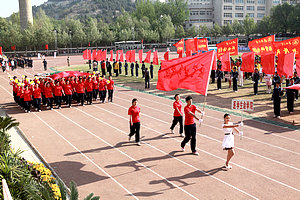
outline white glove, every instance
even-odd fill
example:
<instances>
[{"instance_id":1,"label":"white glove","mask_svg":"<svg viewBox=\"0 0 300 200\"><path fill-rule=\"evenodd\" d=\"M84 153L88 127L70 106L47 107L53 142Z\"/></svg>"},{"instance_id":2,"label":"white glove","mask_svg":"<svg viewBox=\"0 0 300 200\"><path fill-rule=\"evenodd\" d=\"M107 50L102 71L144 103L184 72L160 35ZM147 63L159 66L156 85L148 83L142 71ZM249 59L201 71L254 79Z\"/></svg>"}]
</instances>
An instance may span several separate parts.
<instances>
[{"instance_id":1,"label":"white glove","mask_svg":"<svg viewBox=\"0 0 300 200\"><path fill-rule=\"evenodd\" d=\"M204 111L201 112L202 114L203 117L205 114L205 112Z\"/></svg>"},{"instance_id":2,"label":"white glove","mask_svg":"<svg viewBox=\"0 0 300 200\"><path fill-rule=\"evenodd\" d=\"M241 136L243 136L243 131L240 131L239 134Z\"/></svg>"},{"instance_id":3,"label":"white glove","mask_svg":"<svg viewBox=\"0 0 300 200\"><path fill-rule=\"evenodd\" d=\"M245 125L243 124L245 123L241 122L239 123L239 127L241 127Z\"/></svg>"},{"instance_id":4,"label":"white glove","mask_svg":"<svg viewBox=\"0 0 300 200\"><path fill-rule=\"evenodd\" d=\"M200 124L203 123L203 119L199 119L199 122Z\"/></svg>"}]
</instances>

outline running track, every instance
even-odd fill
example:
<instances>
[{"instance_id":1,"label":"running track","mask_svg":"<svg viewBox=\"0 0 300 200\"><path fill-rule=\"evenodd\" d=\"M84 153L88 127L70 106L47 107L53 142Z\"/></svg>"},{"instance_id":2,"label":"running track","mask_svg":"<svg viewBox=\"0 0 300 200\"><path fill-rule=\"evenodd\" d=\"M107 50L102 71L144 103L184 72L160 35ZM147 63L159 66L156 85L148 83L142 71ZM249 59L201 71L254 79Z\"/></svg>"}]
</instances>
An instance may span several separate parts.
<instances>
[{"instance_id":1,"label":"running track","mask_svg":"<svg viewBox=\"0 0 300 200\"><path fill-rule=\"evenodd\" d=\"M250 120L246 120L244 130L245 135L241 141L236 135L236 154L232 161L233 169L225 172L223 168L227 152L222 151L221 144L223 137L223 132L221 128L223 113L207 109L202 126L197 125L197 145L199 156L191 155L189 145L184 153L180 151L180 139L177 128L174 134L170 134L169 128L172 118L172 101L164 98L121 88L115 90L114 103L104 104L97 103L83 107L74 107L70 109L63 106L62 110L25 113L13 103L11 94L12 88L8 84L7 74L0 73L0 88L1 94L0 103L9 115L17 119L20 123L20 128L31 142L64 181L68 184L73 179L77 184L82 198L92 192L104 199L230 199L300 199L300 136L298 131ZM127 110L131 103L131 98L138 98L141 109L141 124L142 146L138 147L132 142L128 142L129 125L128 121ZM19 69L11 74L19 77L23 74L30 76L41 71L41 65L37 65L34 69ZM238 117L232 116L233 121L240 121Z\"/></svg>"}]
</instances>

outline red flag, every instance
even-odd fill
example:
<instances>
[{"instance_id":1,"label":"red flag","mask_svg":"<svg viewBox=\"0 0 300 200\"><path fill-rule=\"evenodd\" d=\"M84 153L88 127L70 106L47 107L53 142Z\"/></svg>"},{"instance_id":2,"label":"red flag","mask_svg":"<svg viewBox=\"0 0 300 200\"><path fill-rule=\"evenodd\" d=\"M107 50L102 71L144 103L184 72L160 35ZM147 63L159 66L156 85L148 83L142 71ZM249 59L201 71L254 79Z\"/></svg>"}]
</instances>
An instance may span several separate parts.
<instances>
[{"instance_id":1,"label":"red flag","mask_svg":"<svg viewBox=\"0 0 300 200\"><path fill-rule=\"evenodd\" d=\"M143 56L143 50L139 50L139 63L142 63L143 59L142 60Z\"/></svg>"},{"instance_id":2,"label":"red flag","mask_svg":"<svg viewBox=\"0 0 300 200\"><path fill-rule=\"evenodd\" d=\"M158 59L158 51L155 51L153 54L153 63L154 65L158 65L159 64Z\"/></svg>"},{"instance_id":3,"label":"red flag","mask_svg":"<svg viewBox=\"0 0 300 200\"><path fill-rule=\"evenodd\" d=\"M238 55L238 38L235 39L226 41L219 43L216 45L218 50L217 51L217 58L219 58L227 52L231 52L230 53L231 56L236 55Z\"/></svg>"},{"instance_id":4,"label":"red flag","mask_svg":"<svg viewBox=\"0 0 300 200\"><path fill-rule=\"evenodd\" d=\"M179 58L182 58L183 56L183 52L179 52L178 55L179 53Z\"/></svg>"},{"instance_id":5,"label":"red flag","mask_svg":"<svg viewBox=\"0 0 300 200\"><path fill-rule=\"evenodd\" d=\"M177 53L179 54L183 52L184 52L184 39L181 39L180 41L173 45L177 48Z\"/></svg>"},{"instance_id":6,"label":"red flag","mask_svg":"<svg viewBox=\"0 0 300 200\"><path fill-rule=\"evenodd\" d=\"M166 53L165 51L164 58L167 62L169 59L169 51L167 51Z\"/></svg>"},{"instance_id":7,"label":"red flag","mask_svg":"<svg viewBox=\"0 0 300 200\"><path fill-rule=\"evenodd\" d=\"M131 50L130 50L126 52L125 55L125 59L126 61L131 62L130 57L131 59Z\"/></svg>"},{"instance_id":8,"label":"red flag","mask_svg":"<svg viewBox=\"0 0 300 200\"><path fill-rule=\"evenodd\" d=\"M296 53L296 58L300 58L300 37L296 37L291 39L278 42L273 42L274 50L275 51L277 56L284 55L291 53Z\"/></svg>"},{"instance_id":9,"label":"red flag","mask_svg":"<svg viewBox=\"0 0 300 200\"><path fill-rule=\"evenodd\" d=\"M298 76L300 73L300 58L297 58L296 61L296 69Z\"/></svg>"},{"instance_id":10,"label":"red flag","mask_svg":"<svg viewBox=\"0 0 300 200\"><path fill-rule=\"evenodd\" d=\"M186 57L191 56L192 56L192 51L191 50L189 51L184 52L186 53Z\"/></svg>"},{"instance_id":11,"label":"red flag","mask_svg":"<svg viewBox=\"0 0 300 200\"><path fill-rule=\"evenodd\" d=\"M246 72L254 72L255 60L255 54L254 52L250 52L248 53L243 53L242 58L241 56L242 60L241 71Z\"/></svg>"},{"instance_id":12,"label":"red flag","mask_svg":"<svg viewBox=\"0 0 300 200\"><path fill-rule=\"evenodd\" d=\"M257 55L262 55L268 53L273 52L273 47L272 43L275 41L275 35L270 35L272 36L269 36L258 39L253 40L248 43L248 46L252 52L253 52Z\"/></svg>"},{"instance_id":13,"label":"red flag","mask_svg":"<svg viewBox=\"0 0 300 200\"><path fill-rule=\"evenodd\" d=\"M277 72L279 75L283 75L287 77L292 77L293 75L293 70L295 57L295 53L291 53L284 55L280 55L278 58L277 68Z\"/></svg>"},{"instance_id":14,"label":"red flag","mask_svg":"<svg viewBox=\"0 0 300 200\"><path fill-rule=\"evenodd\" d=\"M207 38L200 38L202 39L197 39L195 40L196 44L196 50L199 51L199 50L204 51L208 51L208 42Z\"/></svg>"},{"instance_id":15,"label":"red flag","mask_svg":"<svg viewBox=\"0 0 300 200\"><path fill-rule=\"evenodd\" d=\"M215 52L213 60L212 70L217 70L217 56Z\"/></svg>"},{"instance_id":16,"label":"red flag","mask_svg":"<svg viewBox=\"0 0 300 200\"><path fill-rule=\"evenodd\" d=\"M2 46L0 46L0 55L3 55L2 48Z\"/></svg>"},{"instance_id":17,"label":"red flag","mask_svg":"<svg viewBox=\"0 0 300 200\"><path fill-rule=\"evenodd\" d=\"M130 57L130 62L135 62L136 61L135 56L135 52L136 54L135 50L131 50Z\"/></svg>"},{"instance_id":18,"label":"red flag","mask_svg":"<svg viewBox=\"0 0 300 200\"><path fill-rule=\"evenodd\" d=\"M110 53L110 61L113 61L113 59L114 53L113 55L113 50L111 50Z\"/></svg>"},{"instance_id":19,"label":"red flag","mask_svg":"<svg viewBox=\"0 0 300 200\"><path fill-rule=\"evenodd\" d=\"M16 50L16 45L12 45L14 46L11 46L11 50L14 51Z\"/></svg>"},{"instance_id":20,"label":"red flag","mask_svg":"<svg viewBox=\"0 0 300 200\"><path fill-rule=\"evenodd\" d=\"M106 59L107 54L107 50L104 50L103 52L102 50L101 59L103 61L107 60Z\"/></svg>"},{"instance_id":21,"label":"red flag","mask_svg":"<svg viewBox=\"0 0 300 200\"><path fill-rule=\"evenodd\" d=\"M83 52L83 59L88 60L92 59L91 58L91 51L87 49L84 51Z\"/></svg>"},{"instance_id":22,"label":"red flag","mask_svg":"<svg viewBox=\"0 0 300 200\"><path fill-rule=\"evenodd\" d=\"M89 48L90 46L90 41L88 44Z\"/></svg>"},{"instance_id":23,"label":"red flag","mask_svg":"<svg viewBox=\"0 0 300 200\"><path fill-rule=\"evenodd\" d=\"M119 50L117 50L116 53L116 60L118 63L119 59Z\"/></svg>"},{"instance_id":24,"label":"red flag","mask_svg":"<svg viewBox=\"0 0 300 200\"><path fill-rule=\"evenodd\" d=\"M262 71L263 73L273 75L275 72L275 54L276 53L273 52L269 53L261 55L261 61Z\"/></svg>"},{"instance_id":25,"label":"red flag","mask_svg":"<svg viewBox=\"0 0 300 200\"><path fill-rule=\"evenodd\" d=\"M152 50L148 51L146 57L144 61L146 63L150 63L151 61L151 51Z\"/></svg>"},{"instance_id":26,"label":"red flag","mask_svg":"<svg viewBox=\"0 0 300 200\"><path fill-rule=\"evenodd\" d=\"M197 47L196 43L197 45L197 38L193 38L195 39L190 39L185 41L186 51L187 53L188 51L190 55L191 54L197 52L196 47Z\"/></svg>"},{"instance_id":27,"label":"red flag","mask_svg":"<svg viewBox=\"0 0 300 200\"><path fill-rule=\"evenodd\" d=\"M120 58L118 59L122 62L124 62L124 55L123 50L120 50L119 52L120 54Z\"/></svg>"},{"instance_id":28,"label":"red flag","mask_svg":"<svg viewBox=\"0 0 300 200\"><path fill-rule=\"evenodd\" d=\"M92 55L92 60L96 60L97 58L97 50L93 50Z\"/></svg>"},{"instance_id":29,"label":"red flag","mask_svg":"<svg viewBox=\"0 0 300 200\"><path fill-rule=\"evenodd\" d=\"M207 91L211 69L215 52L211 51L206 53L180 59L175 59L168 61L162 61L162 69L158 71L158 76L157 89L165 91L172 91L179 88L184 89L188 89L206 96L207 95Z\"/></svg>"},{"instance_id":30,"label":"red flag","mask_svg":"<svg viewBox=\"0 0 300 200\"><path fill-rule=\"evenodd\" d=\"M97 61L101 61L102 51L103 50L98 50L97 53L95 61L96 60Z\"/></svg>"},{"instance_id":31,"label":"red flag","mask_svg":"<svg viewBox=\"0 0 300 200\"><path fill-rule=\"evenodd\" d=\"M48 50L49 48L48 44L45 45L45 50Z\"/></svg>"},{"instance_id":32,"label":"red flag","mask_svg":"<svg viewBox=\"0 0 300 200\"><path fill-rule=\"evenodd\" d=\"M231 68L230 55L229 51L228 51L220 57L221 63L222 64L221 71L231 72Z\"/></svg>"}]
</instances>

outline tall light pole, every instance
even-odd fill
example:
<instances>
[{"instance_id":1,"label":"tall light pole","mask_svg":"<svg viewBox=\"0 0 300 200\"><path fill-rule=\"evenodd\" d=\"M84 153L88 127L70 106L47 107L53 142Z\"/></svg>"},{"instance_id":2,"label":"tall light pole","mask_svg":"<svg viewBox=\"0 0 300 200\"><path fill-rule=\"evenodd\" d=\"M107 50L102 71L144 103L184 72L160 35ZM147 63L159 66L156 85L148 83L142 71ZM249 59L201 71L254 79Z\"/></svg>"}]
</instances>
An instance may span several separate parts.
<instances>
[{"instance_id":1,"label":"tall light pole","mask_svg":"<svg viewBox=\"0 0 300 200\"><path fill-rule=\"evenodd\" d=\"M72 32L73 31L69 30L69 34L70 42L70 49L72 53Z\"/></svg>"},{"instance_id":2,"label":"tall light pole","mask_svg":"<svg viewBox=\"0 0 300 200\"><path fill-rule=\"evenodd\" d=\"M57 31L58 30L54 29L55 39L55 51L57 51Z\"/></svg>"}]
</instances>

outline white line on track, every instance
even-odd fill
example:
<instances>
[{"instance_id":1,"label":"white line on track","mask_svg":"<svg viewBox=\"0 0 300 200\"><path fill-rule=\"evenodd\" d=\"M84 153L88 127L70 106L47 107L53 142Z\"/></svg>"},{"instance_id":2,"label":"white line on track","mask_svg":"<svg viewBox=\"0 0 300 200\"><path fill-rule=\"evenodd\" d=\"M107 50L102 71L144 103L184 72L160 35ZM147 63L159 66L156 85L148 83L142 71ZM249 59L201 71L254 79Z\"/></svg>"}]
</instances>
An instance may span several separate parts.
<instances>
[{"instance_id":1,"label":"white line on track","mask_svg":"<svg viewBox=\"0 0 300 200\"><path fill-rule=\"evenodd\" d=\"M300 143L300 140L298 140L284 136L274 133L270 135L273 136L280 137L282 138L293 141ZM154 100L150 100L146 98L140 97L139 95L139 99L143 99L152 103L155 103L160 105L164 105L170 107L170 104L161 103ZM281 128L290 130L294 131L294 130L287 127L283 127L273 124L271 124L264 122L252 120L259 123L267 124L271 126L276 126ZM129 94L120 91L118 92L128 96L135 97L137 96ZM260 130L260 129L249 126L246 126L250 128L264 133L264 131ZM166 98L152 95L153 94L142 93L145 94L150 95L155 97L164 98L162 99L167 100ZM209 117L214 119L217 120L221 120L218 118L214 118L216 117L209 116ZM211 110L213 111L219 112L223 113L221 111L215 110ZM138 91L134 91L132 92L136 92ZM210 110L212 109L208 109ZM207 116L209 115L205 115Z\"/></svg>"},{"instance_id":2,"label":"white line on track","mask_svg":"<svg viewBox=\"0 0 300 200\"><path fill-rule=\"evenodd\" d=\"M147 145L166 155L196 170L219 181L232 188L239 191L244 194L254 199L258 199L258 198L236 187L206 172L190 164L186 163L186 162L171 155L166 152L163 151L152 145L148 143L142 142L142 143ZM126 135L128 135L128 133L108 123L103 121L88 113L84 111L77 108L76 109L90 117L104 124L105 124L110 127ZM104 109L102 109L108 112L110 112ZM99 106L94 106L97 107ZM123 118L122 116L121 118Z\"/></svg>"},{"instance_id":3,"label":"white line on track","mask_svg":"<svg viewBox=\"0 0 300 200\"><path fill-rule=\"evenodd\" d=\"M255 171L241 165L233 162L230 162L233 164L243 169L253 173L257 175L265 178L279 184L289 188L298 192L300 192L300 189L298 189L294 187L279 181L267 176ZM112 114L113 115L117 116L125 120L129 120L128 119L109 111L98 106L94 106L97 108L101 110L103 110L107 112ZM201 151L212 156L222 160L225 161L225 159L211 153L201 149L197 148L197 150ZM160 132L153 129L149 127L142 125L142 127L146 127L145 128L155 132L159 134L161 134ZM171 138L171 137L166 135L166 137L169 137L174 140L178 142L182 142L175 138ZM122 107L124 106L119 106ZM115 103L114 104L115 106Z\"/></svg>"},{"instance_id":4,"label":"white line on track","mask_svg":"<svg viewBox=\"0 0 300 200\"><path fill-rule=\"evenodd\" d=\"M153 170L146 166L142 163L136 160L130 156L126 153L122 151L118 148L117 148L90 131L79 124L66 116L60 112L56 111L54 112L56 112L66 119L82 129L91 135L95 137L101 141L119 152L123 155L127 157L133 161L143 166L143 167L159 177L175 187L188 195L194 199L199 199L193 195L175 184L171 182L166 178L159 174ZM75 108L76 109L84 113L86 112L79 110L81 109ZM102 121L104 124L108 125L108 124ZM108 126L112 127L111 125Z\"/></svg>"}]
</instances>

